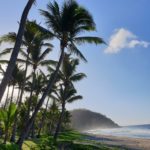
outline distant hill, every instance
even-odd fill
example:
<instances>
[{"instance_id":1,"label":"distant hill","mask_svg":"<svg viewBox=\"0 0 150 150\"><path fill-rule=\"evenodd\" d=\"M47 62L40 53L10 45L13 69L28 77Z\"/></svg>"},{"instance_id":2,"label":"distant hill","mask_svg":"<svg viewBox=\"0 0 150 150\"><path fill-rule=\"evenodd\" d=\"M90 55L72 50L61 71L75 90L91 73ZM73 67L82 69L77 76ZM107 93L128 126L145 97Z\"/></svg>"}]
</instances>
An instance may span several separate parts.
<instances>
[{"instance_id":1,"label":"distant hill","mask_svg":"<svg viewBox=\"0 0 150 150\"><path fill-rule=\"evenodd\" d=\"M93 112L89 110L83 109L75 109L77 110L70 111L72 116L71 120L71 124L72 128L76 129L77 130L87 130L99 128L111 128L120 127L117 124L110 119L103 115L99 113Z\"/></svg>"}]
</instances>

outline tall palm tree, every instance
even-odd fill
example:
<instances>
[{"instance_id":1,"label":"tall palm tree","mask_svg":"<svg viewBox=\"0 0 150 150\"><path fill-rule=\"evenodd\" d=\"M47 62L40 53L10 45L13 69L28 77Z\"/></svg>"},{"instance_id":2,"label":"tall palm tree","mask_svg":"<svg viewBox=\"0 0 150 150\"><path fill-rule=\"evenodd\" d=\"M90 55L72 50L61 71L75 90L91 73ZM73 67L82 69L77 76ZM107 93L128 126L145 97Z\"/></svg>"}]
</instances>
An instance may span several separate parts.
<instances>
[{"instance_id":1,"label":"tall palm tree","mask_svg":"<svg viewBox=\"0 0 150 150\"><path fill-rule=\"evenodd\" d=\"M50 60L45 60L46 56L52 51L52 47L54 47L50 44L44 43L45 37L45 35L38 35L40 36L36 37L33 43L31 51L29 56L23 51L22 50L22 54L25 58L29 59L28 60L27 64L32 66L32 77L33 75L32 80L32 84L31 89L29 102L28 107L28 114L27 118L29 118L30 106L31 102L34 89L35 85L36 75L37 68L40 66L46 66L51 64L55 64L57 62ZM23 62L26 63L26 60L18 59L19 62ZM46 45L46 48L43 52L43 49Z\"/></svg>"},{"instance_id":2,"label":"tall palm tree","mask_svg":"<svg viewBox=\"0 0 150 150\"><path fill-rule=\"evenodd\" d=\"M23 53L23 57L25 55L26 60L23 60L23 61L25 64L25 70L23 84L22 89L21 87L20 100L18 101L21 101L24 93L24 89L26 80L25 80L27 75L29 56L32 50L35 50L35 46L37 41L37 39L41 38L42 35L43 40L51 39L51 36L44 31L41 31L36 25L36 21L27 21L25 26L24 33L22 40L22 44L21 51L19 51ZM15 32L11 32L7 34L2 36L1 39L2 42L8 42L13 44L15 43L17 38L17 34ZM12 52L13 48L6 48L8 49L4 49L0 54L0 56L2 56L8 54ZM50 44L45 42L44 44L43 42L43 46L53 46ZM0 63L8 63L8 61L6 60L0 60Z\"/></svg>"},{"instance_id":3,"label":"tall palm tree","mask_svg":"<svg viewBox=\"0 0 150 150\"><path fill-rule=\"evenodd\" d=\"M28 1L24 9L21 17L19 29L17 35L16 41L14 47L13 52L12 52L10 60L6 70L6 72L0 85L0 102L1 102L4 92L9 81L12 73L15 66L18 55L22 41L22 37L24 33L24 30L26 21L29 11L30 10L32 6L35 1L36 0L28 0Z\"/></svg>"},{"instance_id":4,"label":"tall palm tree","mask_svg":"<svg viewBox=\"0 0 150 150\"><path fill-rule=\"evenodd\" d=\"M65 2L61 8L59 7L58 3L54 1L54 3L49 3L47 6L47 11L42 10L40 11L41 13L45 18L48 29L43 29L45 28L39 27L45 31L45 30L56 38L60 41L60 50L61 54L55 71L53 75L50 79L49 81L46 89L38 103L34 112L29 120L26 124L25 128L22 132L18 141L18 144L20 148L26 135L29 131L34 120L46 97L49 92L51 91L57 77L58 72L63 60L65 48L67 48L72 53L74 53L81 58L81 59L86 60L82 53L79 50L76 46L76 44L87 43L85 42L99 44L104 43L102 39L98 37L92 37L88 36L88 37L83 36L79 36L81 32L86 31L95 31L96 29L94 21L92 17L88 11L84 8L80 6L79 5L78 3L72 0L67 0L69 1L65 1Z\"/></svg>"},{"instance_id":5,"label":"tall palm tree","mask_svg":"<svg viewBox=\"0 0 150 150\"><path fill-rule=\"evenodd\" d=\"M82 96L75 96L75 95L77 92L74 87L73 82L76 82L82 80L82 79L87 76L83 73L76 73L78 64L79 66L79 60L77 59L70 58L70 54L66 54L65 52L64 58L59 75L58 75L62 82L59 90L57 91L56 89L55 93L57 97L57 100L61 102L62 109L60 117L57 125L55 134L54 135L54 141L56 142L61 125L63 117L64 117L65 111L65 104L68 102L73 102L75 100L82 99Z\"/></svg>"},{"instance_id":6,"label":"tall palm tree","mask_svg":"<svg viewBox=\"0 0 150 150\"><path fill-rule=\"evenodd\" d=\"M65 52L64 58L62 64L62 65L58 74L58 76L60 79L61 80L62 80L64 85L72 84L73 85L72 83L75 82L79 81L86 77L87 76L83 73L77 73L77 67L79 64L79 59L77 59L71 58L71 55L66 53Z\"/></svg>"},{"instance_id":7,"label":"tall palm tree","mask_svg":"<svg viewBox=\"0 0 150 150\"><path fill-rule=\"evenodd\" d=\"M57 141L58 135L61 127L62 121L64 117L65 113L65 107L66 103L71 103L77 100L83 99L82 98L82 96L80 95L76 95L77 92L73 86L74 85L68 85L66 86L60 85L60 88L57 92L56 90L56 95L55 99L59 101L61 104L61 113L57 124L56 129L54 136L54 144Z\"/></svg>"}]
</instances>

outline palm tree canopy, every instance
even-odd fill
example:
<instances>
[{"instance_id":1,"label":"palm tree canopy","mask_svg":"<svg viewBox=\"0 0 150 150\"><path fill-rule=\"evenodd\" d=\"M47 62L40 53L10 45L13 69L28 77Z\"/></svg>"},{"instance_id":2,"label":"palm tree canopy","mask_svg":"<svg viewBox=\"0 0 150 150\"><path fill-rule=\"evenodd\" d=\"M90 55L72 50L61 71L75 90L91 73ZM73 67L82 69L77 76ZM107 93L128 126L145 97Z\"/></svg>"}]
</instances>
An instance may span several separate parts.
<instances>
[{"instance_id":1,"label":"palm tree canopy","mask_svg":"<svg viewBox=\"0 0 150 150\"><path fill-rule=\"evenodd\" d=\"M61 79L65 82L74 82L79 81L86 77L87 76L83 73L76 73L77 69L77 67L79 64L79 59L74 59L70 57L70 54L65 53L63 62L61 68L59 75Z\"/></svg>"},{"instance_id":2,"label":"palm tree canopy","mask_svg":"<svg viewBox=\"0 0 150 150\"><path fill-rule=\"evenodd\" d=\"M80 95L77 95L77 92L73 85L68 85L64 87L65 86L60 85L60 87L57 91L56 90L54 95L53 93L53 99L59 101L57 102L64 103L64 102L67 103L71 103L77 100L83 99L84 98Z\"/></svg>"},{"instance_id":3,"label":"palm tree canopy","mask_svg":"<svg viewBox=\"0 0 150 150\"><path fill-rule=\"evenodd\" d=\"M66 0L60 9L59 5L55 0L54 3L52 3L50 2L47 6L47 10L40 10L40 13L44 16L46 25L47 25L49 32L61 41L61 46L68 47L68 50L70 50L70 52L74 53L78 56L85 61L86 61L85 57L83 55L78 49L75 44L81 44L86 42L88 43L92 43L99 44L104 43L103 39L98 37L94 37L88 36L89 37L84 36L80 36L82 32L87 31L95 31L96 29L96 27L93 19L90 13L84 8L80 6L79 5L76 1L72 0Z\"/></svg>"}]
</instances>

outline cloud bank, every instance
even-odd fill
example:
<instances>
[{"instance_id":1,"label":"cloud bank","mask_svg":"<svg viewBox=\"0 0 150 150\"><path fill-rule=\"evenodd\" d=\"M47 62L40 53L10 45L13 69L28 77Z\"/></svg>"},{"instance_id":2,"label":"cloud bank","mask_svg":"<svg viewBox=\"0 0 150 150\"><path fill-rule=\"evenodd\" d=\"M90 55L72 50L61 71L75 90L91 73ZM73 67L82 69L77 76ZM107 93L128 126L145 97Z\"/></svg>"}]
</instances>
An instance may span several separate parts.
<instances>
[{"instance_id":1,"label":"cloud bank","mask_svg":"<svg viewBox=\"0 0 150 150\"><path fill-rule=\"evenodd\" d=\"M117 53L121 51L122 49L127 48L134 48L138 46L140 46L144 48L147 48L150 44L150 42L145 41L141 40L138 40L138 37L130 31L126 29L122 28L118 29L116 29L112 35L111 35L108 46L104 51L106 53Z\"/></svg>"}]
</instances>

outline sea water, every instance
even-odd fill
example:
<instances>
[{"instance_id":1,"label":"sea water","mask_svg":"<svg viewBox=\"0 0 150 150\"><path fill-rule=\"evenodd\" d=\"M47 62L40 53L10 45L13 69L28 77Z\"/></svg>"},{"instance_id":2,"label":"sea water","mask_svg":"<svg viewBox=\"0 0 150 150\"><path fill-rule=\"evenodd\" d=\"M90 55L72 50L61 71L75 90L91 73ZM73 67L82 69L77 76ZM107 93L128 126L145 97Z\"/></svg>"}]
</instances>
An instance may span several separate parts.
<instances>
[{"instance_id":1,"label":"sea water","mask_svg":"<svg viewBox=\"0 0 150 150\"><path fill-rule=\"evenodd\" d=\"M86 131L89 133L91 133L97 135L106 135L117 136L124 137L137 138L150 139L150 124L148 125L143 125L127 126L118 128L108 129L98 129Z\"/></svg>"}]
</instances>

